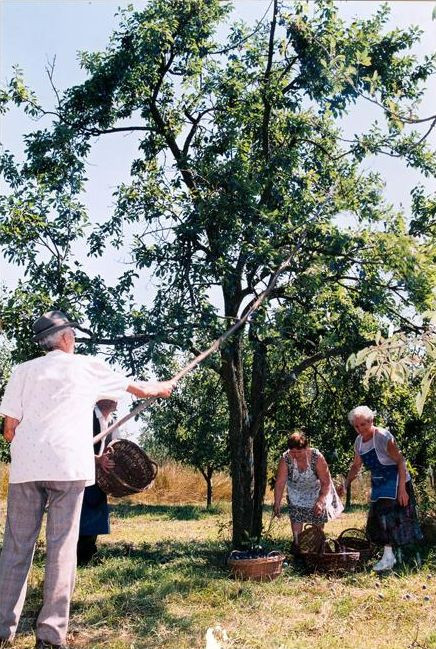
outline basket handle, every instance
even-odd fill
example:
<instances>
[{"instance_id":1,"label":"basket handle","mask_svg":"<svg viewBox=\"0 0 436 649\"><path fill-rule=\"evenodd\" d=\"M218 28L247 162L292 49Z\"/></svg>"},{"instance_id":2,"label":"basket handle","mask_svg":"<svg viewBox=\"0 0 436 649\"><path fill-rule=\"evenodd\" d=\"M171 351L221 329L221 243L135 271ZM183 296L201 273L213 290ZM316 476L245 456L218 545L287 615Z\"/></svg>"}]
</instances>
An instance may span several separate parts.
<instances>
[{"instance_id":1,"label":"basket handle","mask_svg":"<svg viewBox=\"0 0 436 649\"><path fill-rule=\"evenodd\" d=\"M230 553L229 557L228 555L228 560L232 559L232 558L241 554L243 552L239 550L232 550Z\"/></svg>"},{"instance_id":2,"label":"basket handle","mask_svg":"<svg viewBox=\"0 0 436 649\"><path fill-rule=\"evenodd\" d=\"M360 536L361 535L363 534L365 539L365 540L369 541L369 538L366 531L362 530L358 528L347 528L340 533L337 539L339 542L343 540L342 539L343 535L347 532L358 532Z\"/></svg>"},{"instance_id":3,"label":"basket handle","mask_svg":"<svg viewBox=\"0 0 436 649\"><path fill-rule=\"evenodd\" d=\"M154 461L149 458L148 458L153 468L153 474L152 481L154 481L157 475L158 471L158 464Z\"/></svg>"},{"instance_id":4,"label":"basket handle","mask_svg":"<svg viewBox=\"0 0 436 649\"><path fill-rule=\"evenodd\" d=\"M319 551L317 554L322 555L330 554L330 552L326 552L326 547L328 547L331 543L333 546L334 552L338 552L340 551L340 547L339 542L335 539L330 538L326 537L323 541Z\"/></svg>"}]
</instances>

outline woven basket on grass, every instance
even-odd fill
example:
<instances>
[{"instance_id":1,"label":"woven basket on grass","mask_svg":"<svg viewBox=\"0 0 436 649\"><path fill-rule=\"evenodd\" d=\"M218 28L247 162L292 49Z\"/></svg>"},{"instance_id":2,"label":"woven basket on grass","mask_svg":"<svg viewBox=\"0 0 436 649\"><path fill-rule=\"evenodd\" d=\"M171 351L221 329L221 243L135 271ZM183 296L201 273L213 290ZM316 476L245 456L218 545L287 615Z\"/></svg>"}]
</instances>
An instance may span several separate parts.
<instances>
[{"instance_id":1,"label":"woven basket on grass","mask_svg":"<svg viewBox=\"0 0 436 649\"><path fill-rule=\"evenodd\" d=\"M358 551L360 554L360 561L364 562L369 560L375 555L376 547L368 538L365 531L355 528L350 528L341 532L337 540L338 543L341 548L346 551Z\"/></svg>"},{"instance_id":2,"label":"woven basket on grass","mask_svg":"<svg viewBox=\"0 0 436 649\"><path fill-rule=\"evenodd\" d=\"M139 446L129 440L123 439L111 441L106 449L116 466L108 473L104 472L97 464L96 473L96 480L98 485L106 494L117 498L141 492L151 486L157 474L157 464L151 460Z\"/></svg>"},{"instance_id":3,"label":"woven basket on grass","mask_svg":"<svg viewBox=\"0 0 436 649\"><path fill-rule=\"evenodd\" d=\"M352 572L359 566L360 556L360 552L344 550L339 544L337 540L330 539L326 539L323 544L322 549L318 552L301 552L301 556L304 560L307 566L311 571L327 573L344 572Z\"/></svg>"},{"instance_id":4,"label":"woven basket on grass","mask_svg":"<svg viewBox=\"0 0 436 649\"><path fill-rule=\"evenodd\" d=\"M238 553L238 551L233 551L228 560L228 564L232 571L232 573L235 577L243 580L266 581L271 581L275 579L281 574L285 557L283 554L277 551L272 551L266 556L245 559L243 558L237 559L238 554L244 556L244 553Z\"/></svg>"},{"instance_id":5,"label":"woven basket on grass","mask_svg":"<svg viewBox=\"0 0 436 649\"><path fill-rule=\"evenodd\" d=\"M326 537L322 529L318 526L310 524L305 524L303 529L300 533L298 539L298 553L304 553L308 552L313 553L319 553L321 550L326 539Z\"/></svg>"}]
</instances>

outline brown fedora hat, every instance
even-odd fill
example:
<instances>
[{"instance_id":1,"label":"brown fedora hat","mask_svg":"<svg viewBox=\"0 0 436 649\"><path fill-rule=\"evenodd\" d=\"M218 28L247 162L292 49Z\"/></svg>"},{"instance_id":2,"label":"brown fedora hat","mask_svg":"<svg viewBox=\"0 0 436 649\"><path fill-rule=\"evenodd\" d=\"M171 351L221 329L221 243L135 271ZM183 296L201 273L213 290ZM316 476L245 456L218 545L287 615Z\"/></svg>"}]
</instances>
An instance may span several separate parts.
<instances>
[{"instance_id":1,"label":"brown fedora hat","mask_svg":"<svg viewBox=\"0 0 436 649\"><path fill-rule=\"evenodd\" d=\"M33 341L37 342L42 338L65 328L78 326L77 323L69 321L67 316L62 312L58 310L54 310L45 313L33 323L33 328L34 334Z\"/></svg>"}]
</instances>

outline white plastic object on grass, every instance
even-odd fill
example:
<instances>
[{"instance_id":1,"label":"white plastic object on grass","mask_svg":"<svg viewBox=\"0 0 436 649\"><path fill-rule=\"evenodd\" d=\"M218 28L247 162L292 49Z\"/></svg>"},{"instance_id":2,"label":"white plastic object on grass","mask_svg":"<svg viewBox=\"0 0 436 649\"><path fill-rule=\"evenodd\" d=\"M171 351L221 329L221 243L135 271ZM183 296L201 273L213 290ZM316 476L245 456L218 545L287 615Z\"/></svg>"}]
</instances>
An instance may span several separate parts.
<instances>
[{"instance_id":1,"label":"white plastic object on grass","mask_svg":"<svg viewBox=\"0 0 436 649\"><path fill-rule=\"evenodd\" d=\"M229 646L228 643L229 639L226 630L220 625L215 625L214 627L210 627L207 629L205 638L206 640L206 644L205 649L225 649Z\"/></svg>"}]
</instances>

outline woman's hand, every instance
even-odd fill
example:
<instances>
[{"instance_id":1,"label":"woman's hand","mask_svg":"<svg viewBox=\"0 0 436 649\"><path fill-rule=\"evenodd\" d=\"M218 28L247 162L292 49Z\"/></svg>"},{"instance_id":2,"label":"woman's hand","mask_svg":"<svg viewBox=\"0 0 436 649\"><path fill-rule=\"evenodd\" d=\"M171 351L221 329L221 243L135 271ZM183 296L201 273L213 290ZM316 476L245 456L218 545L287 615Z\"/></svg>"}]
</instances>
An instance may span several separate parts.
<instances>
[{"instance_id":1,"label":"woman's hand","mask_svg":"<svg viewBox=\"0 0 436 649\"><path fill-rule=\"evenodd\" d=\"M115 467L115 465L114 461L109 453L105 452L104 454L95 458L96 462L103 471L103 472L108 473Z\"/></svg>"},{"instance_id":2,"label":"woman's hand","mask_svg":"<svg viewBox=\"0 0 436 649\"><path fill-rule=\"evenodd\" d=\"M405 485L400 485L398 489L398 497L397 495L398 503L402 506L407 506L409 502L409 496L407 493Z\"/></svg>"},{"instance_id":3,"label":"woman's hand","mask_svg":"<svg viewBox=\"0 0 436 649\"><path fill-rule=\"evenodd\" d=\"M278 518L280 518L281 514L281 504L279 503L274 503L273 511L275 516Z\"/></svg>"},{"instance_id":4,"label":"woman's hand","mask_svg":"<svg viewBox=\"0 0 436 649\"><path fill-rule=\"evenodd\" d=\"M320 516L323 512L325 508L325 498L323 497L319 497L314 506L314 513L316 516Z\"/></svg>"}]
</instances>

